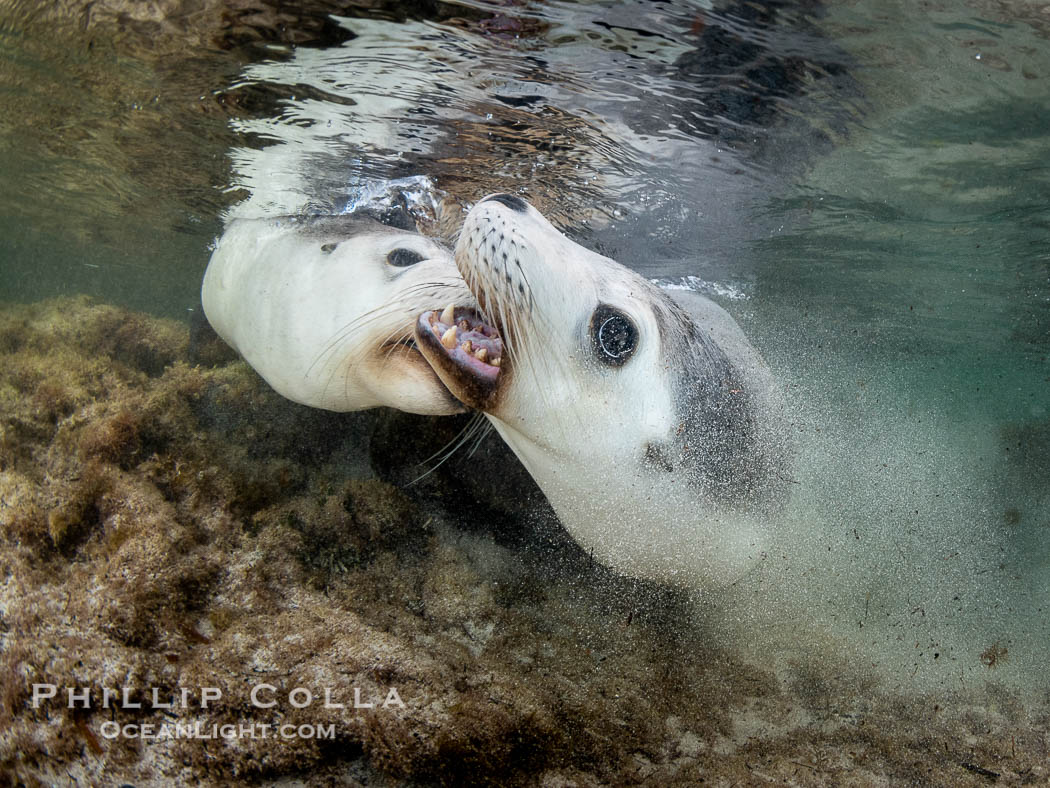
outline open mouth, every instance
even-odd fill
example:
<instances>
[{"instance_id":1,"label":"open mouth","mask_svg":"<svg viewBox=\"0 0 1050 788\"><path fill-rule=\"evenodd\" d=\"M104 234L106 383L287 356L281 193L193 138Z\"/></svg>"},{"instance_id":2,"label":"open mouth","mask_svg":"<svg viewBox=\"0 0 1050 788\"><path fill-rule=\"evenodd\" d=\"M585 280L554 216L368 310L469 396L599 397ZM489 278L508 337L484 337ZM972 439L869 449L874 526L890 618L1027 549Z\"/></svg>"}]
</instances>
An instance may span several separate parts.
<instances>
[{"instance_id":1,"label":"open mouth","mask_svg":"<svg viewBox=\"0 0 1050 788\"><path fill-rule=\"evenodd\" d=\"M416 345L441 379L453 394L468 406L483 409L495 393L503 365L504 346L498 331L492 326L484 322L473 309L450 305L442 311L432 310L419 315L415 329Z\"/></svg>"}]
</instances>

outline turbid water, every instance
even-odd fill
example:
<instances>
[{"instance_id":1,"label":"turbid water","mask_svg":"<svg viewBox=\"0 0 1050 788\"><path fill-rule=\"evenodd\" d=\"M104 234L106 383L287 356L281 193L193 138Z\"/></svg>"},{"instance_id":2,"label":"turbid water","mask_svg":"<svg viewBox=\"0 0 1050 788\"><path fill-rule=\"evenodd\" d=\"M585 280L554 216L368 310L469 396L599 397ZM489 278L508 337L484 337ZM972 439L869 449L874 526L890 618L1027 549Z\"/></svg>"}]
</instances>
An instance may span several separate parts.
<instances>
[{"instance_id":1,"label":"turbid water","mask_svg":"<svg viewBox=\"0 0 1050 788\"><path fill-rule=\"evenodd\" d=\"M520 192L575 238L668 285L699 288L732 311L770 362L792 401L800 455L792 507L762 568L726 591L690 601L691 622L732 646L735 658L791 682L828 659L903 695L1005 687L1033 701L1046 696L1045 660L1050 651L1050 213L1050 15L1033 3L966 0L920 5L886 0L726 6L679 2L385 5L328 18L323 7L281 24L268 16L183 13L173 2L164 20L121 16L118 3L96 4L91 14L44 15L31 4L5 4L0 12L0 260L0 298L18 303L83 292L110 303L186 319L197 309L200 278L224 216L343 211L396 196L435 234L454 232L457 212L487 192Z\"/></svg>"}]
</instances>

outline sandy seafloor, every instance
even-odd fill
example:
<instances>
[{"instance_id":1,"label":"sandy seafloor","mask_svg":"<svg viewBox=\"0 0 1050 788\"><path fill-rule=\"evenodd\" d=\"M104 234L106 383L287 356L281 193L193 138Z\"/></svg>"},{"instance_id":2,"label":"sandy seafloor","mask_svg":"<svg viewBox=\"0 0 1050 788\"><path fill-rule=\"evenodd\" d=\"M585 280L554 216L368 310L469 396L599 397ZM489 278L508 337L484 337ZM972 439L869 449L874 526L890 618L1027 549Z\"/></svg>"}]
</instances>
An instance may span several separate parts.
<instances>
[{"instance_id":1,"label":"sandy seafloor","mask_svg":"<svg viewBox=\"0 0 1050 788\"><path fill-rule=\"evenodd\" d=\"M375 458L411 454L422 422L377 412L347 416L308 410L283 400L218 343L180 324L80 298L4 307L0 315L0 662L0 770L11 785L277 784L282 785L928 785L1045 784L1049 779L1046 698L1021 694L995 681L996 660L1010 658L1004 649L983 655L989 679L977 689L924 693L893 691L832 648L772 671L758 654L724 644L716 615L696 599L612 577L583 556L545 519L539 502L524 503L536 516L514 516L522 501L473 500L515 474L484 453L453 459L423 485L403 486L407 471ZM108 738L115 724L191 727L306 725L324 729L327 737ZM90 693L91 709L67 708L68 688ZM54 684L57 698L33 703L32 684ZM130 693L102 708L105 688ZM202 709L202 687L222 694ZM152 709L152 691L172 708Z\"/></svg>"}]
</instances>

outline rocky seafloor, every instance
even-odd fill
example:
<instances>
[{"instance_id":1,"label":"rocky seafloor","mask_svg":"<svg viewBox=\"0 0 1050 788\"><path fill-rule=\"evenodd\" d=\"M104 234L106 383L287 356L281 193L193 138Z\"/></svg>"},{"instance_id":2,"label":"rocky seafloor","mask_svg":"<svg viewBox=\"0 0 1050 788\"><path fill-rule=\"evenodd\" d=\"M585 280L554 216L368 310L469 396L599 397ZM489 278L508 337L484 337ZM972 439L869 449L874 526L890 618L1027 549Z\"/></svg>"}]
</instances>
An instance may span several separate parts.
<instances>
[{"instance_id":1,"label":"rocky seafloor","mask_svg":"<svg viewBox=\"0 0 1050 788\"><path fill-rule=\"evenodd\" d=\"M612 577L567 541L507 454L493 448L460 452L420 483L407 485L432 447L418 437L431 429L439 446L463 426L377 413L342 415L313 411L284 401L206 332L81 298L3 307L0 314L0 772L11 785L279 784L284 785L927 785L1046 784L1050 776L1045 698L1025 697L993 681L970 692L908 693L889 689L833 653L817 652L778 671L721 637L717 613L698 599Z\"/></svg>"}]
</instances>

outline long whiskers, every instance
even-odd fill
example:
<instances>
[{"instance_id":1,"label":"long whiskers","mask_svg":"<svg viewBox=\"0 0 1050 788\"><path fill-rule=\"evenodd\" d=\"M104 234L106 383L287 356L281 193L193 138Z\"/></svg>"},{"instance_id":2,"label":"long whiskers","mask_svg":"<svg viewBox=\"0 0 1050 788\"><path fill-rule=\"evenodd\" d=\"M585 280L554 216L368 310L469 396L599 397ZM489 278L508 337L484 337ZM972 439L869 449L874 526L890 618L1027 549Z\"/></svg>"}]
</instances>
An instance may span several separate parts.
<instances>
[{"instance_id":1,"label":"long whiskers","mask_svg":"<svg viewBox=\"0 0 1050 788\"><path fill-rule=\"evenodd\" d=\"M486 418L482 418L479 423L481 424L481 428L476 431L477 436L467 453L467 459L471 458L477 451L484 440L488 435L492 433L494 429L491 423ZM483 414L478 414L482 416Z\"/></svg>"},{"instance_id":2,"label":"long whiskers","mask_svg":"<svg viewBox=\"0 0 1050 788\"><path fill-rule=\"evenodd\" d=\"M425 465L438 458L438 462L408 483L408 486L414 485L434 472L450 459L458 451L464 446L472 442L472 445L467 455L469 457L475 453L481 442L493 429L482 413L476 412L464 428L448 443L437 452L421 462L420 465Z\"/></svg>"},{"instance_id":3,"label":"long whiskers","mask_svg":"<svg viewBox=\"0 0 1050 788\"><path fill-rule=\"evenodd\" d=\"M367 349L357 343L350 343L350 352L340 352L347 346L349 338L378 324L394 321L396 325L378 344L379 348L385 346L384 360L388 361L399 345L412 338L416 316L427 308L431 308L449 298L463 298L462 288L447 282L422 281L405 288L396 303L385 303L354 318L337 331L311 362L304 374L304 378L316 371L328 374L321 391L327 392L339 376L342 375L344 394L348 399L352 379L351 371L367 353Z\"/></svg>"},{"instance_id":4,"label":"long whiskers","mask_svg":"<svg viewBox=\"0 0 1050 788\"><path fill-rule=\"evenodd\" d=\"M440 303L446 296L445 291L451 291L460 296L459 288L446 282L421 282L406 288L401 295L403 300L417 299L415 303L384 303L354 318L337 331L312 361L305 374L309 374L314 367L335 350L346 336L364 328L373 322L400 311L414 319L417 314L435 303ZM412 323L408 323L411 330Z\"/></svg>"}]
</instances>

